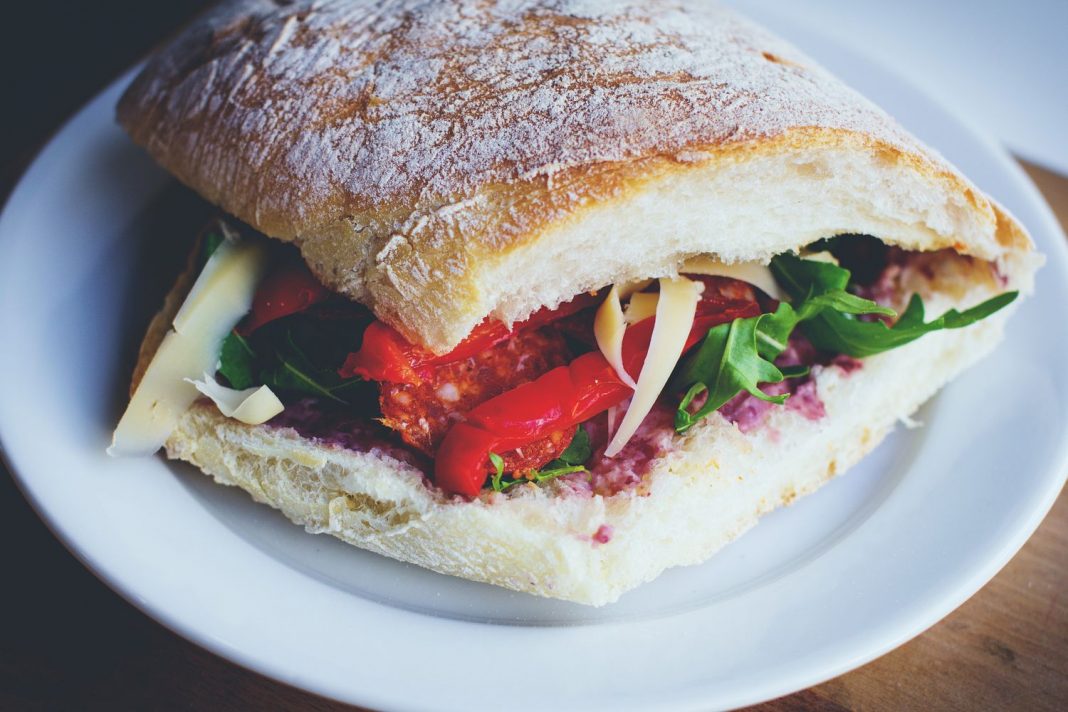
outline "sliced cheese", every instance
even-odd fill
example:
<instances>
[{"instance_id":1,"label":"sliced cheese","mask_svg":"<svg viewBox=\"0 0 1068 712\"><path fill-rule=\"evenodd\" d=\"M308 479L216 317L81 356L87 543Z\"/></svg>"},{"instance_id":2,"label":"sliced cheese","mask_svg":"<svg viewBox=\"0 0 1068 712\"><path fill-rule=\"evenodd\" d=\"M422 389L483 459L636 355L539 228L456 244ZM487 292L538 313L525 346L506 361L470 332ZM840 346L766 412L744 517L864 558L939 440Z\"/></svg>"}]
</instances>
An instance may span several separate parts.
<instances>
[{"instance_id":1,"label":"sliced cheese","mask_svg":"<svg viewBox=\"0 0 1068 712\"><path fill-rule=\"evenodd\" d=\"M226 387L218 383L210 374L205 372L202 380L183 379L186 383L191 383L198 391L212 400L223 415L251 425L260 425L284 411L284 405L272 390L266 385L239 390Z\"/></svg>"},{"instance_id":2,"label":"sliced cheese","mask_svg":"<svg viewBox=\"0 0 1068 712\"><path fill-rule=\"evenodd\" d=\"M660 292L649 350L638 378L637 385L629 407L606 450L605 455L611 457L619 453L634 434L657 400L683 352L687 338L695 320L696 309L700 296L700 285L681 277L674 279L660 279Z\"/></svg>"},{"instance_id":3,"label":"sliced cheese","mask_svg":"<svg viewBox=\"0 0 1068 712\"><path fill-rule=\"evenodd\" d=\"M236 314L237 318L223 332L224 336L250 308L255 289L266 266L266 252L263 247L253 242L238 242L223 241L206 264L173 320L174 330L182 334L194 334L218 330L223 316Z\"/></svg>"},{"instance_id":4,"label":"sliced cheese","mask_svg":"<svg viewBox=\"0 0 1068 712\"><path fill-rule=\"evenodd\" d=\"M838 266L840 261L829 251L814 251L812 252L806 252L801 256L807 260L823 262L829 263Z\"/></svg>"},{"instance_id":5,"label":"sliced cheese","mask_svg":"<svg viewBox=\"0 0 1068 712\"><path fill-rule=\"evenodd\" d=\"M174 320L174 329L168 332L148 367L113 435L112 445L106 451L113 456L135 456L152 454L161 447L184 413L200 394L197 388L186 380L216 369L223 339L249 309L257 286L267 267L266 249L256 243L224 241L216 250L201 273Z\"/></svg>"},{"instance_id":6,"label":"sliced cheese","mask_svg":"<svg viewBox=\"0 0 1068 712\"><path fill-rule=\"evenodd\" d=\"M633 324L655 315L657 306L659 299L659 293L655 292L651 293L644 292L640 292L632 295L624 314L627 324Z\"/></svg>"},{"instance_id":7,"label":"sliced cheese","mask_svg":"<svg viewBox=\"0 0 1068 712\"><path fill-rule=\"evenodd\" d=\"M598 309L594 323L594 335L599 348L620 379L634 389L636 384L632 377L627 373L623 365L622 348L626 325L622 308L620 302L619 289L614 284L603 303Z\"/></svg>"},{"instance_id":8,"label":"sliced cheese","mask_svg":"<svg viewBox=\"0 0 1068 712\"><path fill-rule=\"evenodd\" d=\"M746 262L731 264L721 263L708 256L699 256L688 259L679 269L680 273L698 274L712 276L723 276L746 282L759 288L769 296L781 301L787 298L777 283L767 265L755 262Z\"/></svg>"}]
</instances>

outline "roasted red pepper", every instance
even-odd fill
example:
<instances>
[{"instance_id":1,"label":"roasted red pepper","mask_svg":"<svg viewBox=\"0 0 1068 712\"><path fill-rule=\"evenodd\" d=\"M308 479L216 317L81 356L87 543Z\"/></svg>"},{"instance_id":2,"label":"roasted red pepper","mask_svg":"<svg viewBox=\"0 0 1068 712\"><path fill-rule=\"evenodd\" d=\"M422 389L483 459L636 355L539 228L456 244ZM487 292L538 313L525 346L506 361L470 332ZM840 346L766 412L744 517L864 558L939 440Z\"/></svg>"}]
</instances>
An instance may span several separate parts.
<instances>
[{"instance_id":1,"label":"roasted red pepper","mask_svg":"<svg viewBox=\"0 0 1068 712\"><path fill-rule=\"evenodd\" d=\"M255 295L250 313L238 327L238 332L244 335L248 335L270 322L305 310L314 305L330 298L333 294L315 278L302 261L290 261L274 270L259 287Z\"/></svg>"},{"instance_id":2,"label":"roasted red pepper","mask_svg":"<svg viewBox=\"0 0 1068 712\"><path fill-rule=\"evenodd\" d=\"M552 370L537 379L482 403L467 413L466 421L453 426L444 439L436 455L435 481L444 491L472 497L477 496L485 480L489 453L509 451L544 437L553 432L571 428L623 401L631 395L632 389L624 384L600 352L590 352L576 359L569 365ZM689 349L704 337L711 327L740 318L753 317L762 312L754 298L733 298L735 293L707 284L685 347ZM626 333L623 345L623 366L634 379L638 377L650 345L655 316L631 326Z\"/></svg>"},{"instance_id":3,"label":"roasted red pepper","mask_svg":"<svg viewBox=\"0 0 1068 712\"><path fill-rule=\"evenodd\" d=\"M599 352L590 352L574 360L571 364L552 370L538 379L484 402L468 413L467 421L456 425L448 432L436 455L435 481L444 491L469 496L477 496L486 478L486 468L489 452L506 452L547 436L554 431L569 428L626 399L633 390L618 378L614 370Z\"/></svg>"},{"instance_id":4,"label":"roasted red pepper","mask_svg":"<svg viewBox=\"0 0 1068 712\"><path fill-rule=\"evenodd\" d=\"M597 304L599 300L598 295L583 294L555 309L541 309L526 320L516 324L510 329L500 322L487 320L478 325L467 338L447 354L437 355L411 343L393 328L380 321L373 322L364 333L361 349L350 355L338 373L343 378L358 376L367 380L415 384L426 378L434 368L467 358L510 338L519 331L538 327Z\"/></svg>"}]
</instances>

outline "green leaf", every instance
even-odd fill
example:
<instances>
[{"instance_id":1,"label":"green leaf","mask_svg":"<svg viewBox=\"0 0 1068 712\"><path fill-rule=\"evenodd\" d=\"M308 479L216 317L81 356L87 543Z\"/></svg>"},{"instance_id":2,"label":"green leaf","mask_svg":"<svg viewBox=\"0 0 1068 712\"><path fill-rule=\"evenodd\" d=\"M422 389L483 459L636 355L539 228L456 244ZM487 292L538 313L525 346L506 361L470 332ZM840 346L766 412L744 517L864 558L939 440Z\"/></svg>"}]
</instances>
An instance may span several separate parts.
<instances>
[{"instance_id":1,"label":"green leaf","mask_svg":"<svg viewBox=\"0 0 1068 712\"><path fill-rule=\"evenodd\" d=\"M377 406L376 384L365 381L359 378L350 378L352 379L342 380L337 385L330 388L330 392L334 397L343 401L348 404L352 405L369 400Z\"/></svg>"},{"instance_id":2,"label":"green leaf","mask_svg":"<svg viewBox=\"0 0 1068 712\"><path fill-rule=\"evenodd\" d=\"M591 456L592 450L590 439L588 433L582 425L579 425L569 445L554 462L560 461L566 465L575 466L585 464Z\"/></svg>"},{"instance_id":3,"label":"green leaf","mask_svg":"<svg viewBox=\"0 0 1068 712\"><path fill-rule=\"evenodd\" d=\"M757 344L759 354L767 360L772 361L784 352L788 346L789 338L800 318L789 303L781 302L775 312L762 315L757 331Z\"/></svg>"},{"instance_id":4,"label":"green leaf","mask_svg":"<svg viewBox=\"0 0 1068 712\"><path fill-rule=\"evenodd\" d=\"M757 317L739 318L728 324L722 324L710 329L697 351L686 361L675 380L675 384L691 384L676 414L676 430L683 433L697 421L718 409L742 390L762 400L778 404L783 404L788 396L765 394L758 385L762 383L779 383L785 376L772 362L761 355L757 341L759 326L769 315L765 314ZM698 411L691 414L688 409L695 397L707 390L707 400Z\"/></svg>"},{"instance_id":5,"label":"green leaf","mask_svg":"<svg viewBox=\"0 0 1068 712\"><path fill-rule=\"evenodd\" d=\"M347 352L330 330L339 328L337 324L321 325L299 314L282 320L256 332L255 337L261 349L270 355L260 372L261 382L279 391L325 398L343 404L354 405L368 398L368 384L360 378L342 379L337 375L337 369Z\"/></svg>"},{"instance_id":6,"label":"green leaf","mask_svg":"<svg viewBox=\"0 0 1068 712\"><path fill-rule=\"evenodd\" d=\"M220 364L218 370L227 380L232 388L240 390L249 388L255 385L254 373L256 356L247 340L235 331L231 331L223 341L220 356Z\"/></svg>"},{"instance_id":7,"label":"green leaf","mask_svg":"<svg viewBox=\"0 0 1068 712\"><path fill-rule=\"evenodd\" d=\"M552 460L532 475L532 480L525 477L514 479L504 479L504 459L495 453L489 453L489 459L497 471L491 478L491 485L495 491L501 492L516 484L532 482L539 484L564 475L589 471L583 464L592 455L592 450L590 440L585 428L579 425L571 442L565 450L558 458Z\"/></svg>"},{"instance_id":8,"label":"green leaf","mask_svg":"<svg viewBox=\"0 0 1068 712\"><path fill-rule=\"evenodd\" d=\"M897 315L895 310L880 305L873 301L865 299L842 290L835 289L821 294L814 295L805 300L802 306L803 312L799 320L804 321L814 316L820 312L828 310L840 313L859 315L864 314L872 314L893 317Z\"/></svg>"},{"instance_id":9,"label":"green leaf","mask_svg":"<svg viewBox=\"0 0 1068 712\"><path fill-rule=\"evenodd\" d=\"M341 398L333 394L330 389L318 382L315 376L309 373L298 365L288 360L282 356L278 356L279 363L275 368L264 371L261 375L264 383L277 390L300 393L322 397L341 403L346 403Z\"/></svg>"},{"instance_id":10,"label":"green leaf","mask_svg":"<svg viewBox=\"0 0 1068 712\"><path fill-rule=\"evenodd\" d=\"M495 492L500 492L515 483L514 481L502 484L504 462L501 456L493 452L489 452L488 456L495 469L495 473L491 478L491 484Z\"/></svg>"},{"instance_id":11,"label":"green leaf","mask_svg":"<svg viewBox=\"0 0 1068 712\"><path fill-rule=\"evenodd\" d=\"M534 477L534 481L540 484L560 476L570 474L581 472L587 472L587 467L580 465L566 465L564 466L549 468L544 468L535 473Z\"/></svg>"},{"instance_id":12,"label":"green leaf","mask_svg":"<svg viewBox=\"0 0 1068 712\"><path fill-rule=\"evenodd\" d=\"M880 321L864 322L843 314L829 311L804 324L802 328L813 345L822 350L846 354L856 358L862 358L880 353L909 343L928 333L945 329L956 329L968 326L998 311L1014 301L1019 293L1014 291L999 295L963 312L952 310L929 322L925 322L925 311L921 296L914 294L906 310L892 327Z\"/></svg>"},{"instance_id":13,"label":"green leaf","mask_svg":"<svg viewBox=\"0 0 1068 712\"><path fill-rule=\"evenodd\" d=\"M1016 291L1002 294L964 312L952 310L925 324L924 307L920 295L913 295L907 309L891 327L879 320L861 321L852 317L862 314L873 314L892 317L897 315L894 311L845 291L851 279L850 271L826 262L802 259L789 254L773 257L771 269L777 281L793 298L799 322L804 322L803 329L810 341L819 349L861 358L901 346L934 331L967 326L992 314L1013 301L1017 295Z\"/></svg>"},{"instance_id":14,"label":"green leaf","mask_svg":"<svg viewBox=\"0 0 1068 712\"><path fill-rule=\"evenodd\" d=\"M809 375L810 371L810 367L799 365L793 366L779 366L779 368L785 378L797 378Z\"/></svg>"},{"instance_id":15,"label":"green leaf","mask_svg":"<svg viewBox=\"0 0 1068 712\"><path fill-rule=\"evenodd\" d=\"M701 382L697 382L690 387L681 401L677 409L674 420L675 431L680 433L684 432L694 425L701 418L689 412L690 405L697 396L707 391L705 384Z\"/></svg>"},{"instance_id":16,"label":"green leaf","mask_svg":"<svg viewBox=\"0 0 1068 712\"><path fill-rule=\"evenodd\" d=\"M803 259L788 253L773 257L769 266L775 280L789 295L794 305L799 305L812 296L833 291L845 291L850 279L850 271L828 262Z\"/></svg>"},{"instance_id":17,"label":"green leaf","mask_svg":"<svg viewBox=\"0 0 1068 712\"><path fill-rule=\"evenodd\" d=\"M798 321L806 321L827 310L851 314L875 314L894 317L896 312L873 301L859 297L846 291L851 277L850 271L833 264L821 261L803 259L787 253L773 257L770 267L777 282L790 295L798 315Z\"/></svg>"}]
</instances>

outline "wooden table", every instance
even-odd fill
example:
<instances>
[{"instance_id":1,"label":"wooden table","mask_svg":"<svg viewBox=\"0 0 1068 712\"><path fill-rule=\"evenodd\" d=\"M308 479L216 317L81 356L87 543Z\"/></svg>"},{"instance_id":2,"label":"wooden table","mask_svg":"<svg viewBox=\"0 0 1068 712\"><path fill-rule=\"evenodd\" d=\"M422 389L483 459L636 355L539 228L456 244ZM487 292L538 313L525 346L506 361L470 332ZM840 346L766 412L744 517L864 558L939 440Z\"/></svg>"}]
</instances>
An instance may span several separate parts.
<instances>
[{"instance_id":1,"label":"wooden table","mask_svg":"<svg viewBox=\"0 0 1068 712\"><path fill-rule=\"evenodd\" d=\"M0 548L7 570L0 600L0 709L217 709L343 710L351 708L304 693L240 668L176 636L120 599L68 554L30 510L5 472L0 471ZM850 674L754 709L1059 709L1068 704L1068 495L1063 494L1036 534L1004 570L971 600L920 637ZM121 52L108 45L109 61L86 56L93 70L80 73L72 85L69 73L49 78L51 88L67 86L66 100L15 137L0 156L0 195L5 195L43 133L39 125L53 125L65 114L148 46L142 38L142 46L129 42ZM1068 228L1068 180L1033 166L1025 166L1056 210L1063 224ZM128 23L148 21L129 14L157 4L117 3ZM202 4L203 0L167 4L176 18ZM161 33L173 20L153 16ZM77 44L86 33L72 33L66 41ZM49 17L48 32L55 32L56 24Z\"/></svg>"}]
</instances>

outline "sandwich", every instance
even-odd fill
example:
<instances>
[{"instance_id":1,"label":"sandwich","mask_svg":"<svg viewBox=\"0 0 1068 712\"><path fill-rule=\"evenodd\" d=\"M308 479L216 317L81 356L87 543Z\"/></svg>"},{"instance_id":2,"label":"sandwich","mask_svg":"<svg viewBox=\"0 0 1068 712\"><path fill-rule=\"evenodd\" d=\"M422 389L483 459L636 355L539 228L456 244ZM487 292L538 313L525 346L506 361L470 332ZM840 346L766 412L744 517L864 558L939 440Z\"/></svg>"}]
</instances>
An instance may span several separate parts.
<instances>
[{"instance_id":1,"label":"sandwich","mask_svg":"<svg viewBox=\"0 0 1068 712\"><path fill-rule=\"evenodd\" d=\"M550 0L401 2L233 0L210 10L149 61L121 99L117 117L130 136L177 178L219 207L143 341L129 402L108 452L145 456L159 450L251 495L306 528L433 571L584 604L604 605L670 567L700 563L755 524L761 515L815 490L864 456L943 385L992 350L1041 262L1023 226L936 153L795 48L732 12L701 0L635 2Z\"/></svg>"}]
</instances>

